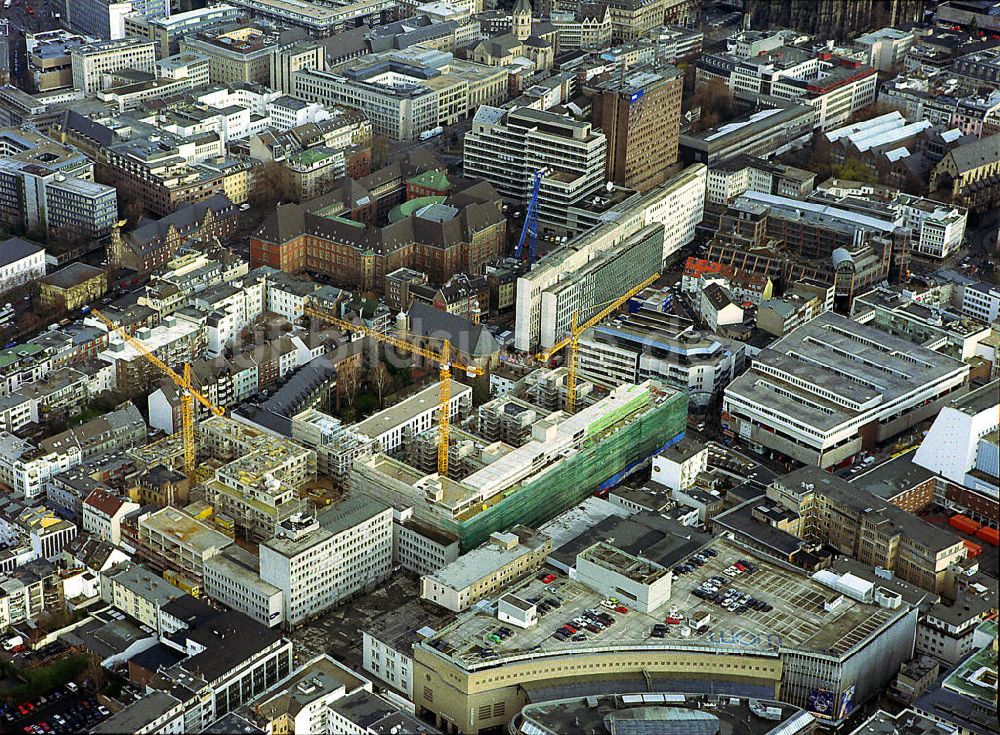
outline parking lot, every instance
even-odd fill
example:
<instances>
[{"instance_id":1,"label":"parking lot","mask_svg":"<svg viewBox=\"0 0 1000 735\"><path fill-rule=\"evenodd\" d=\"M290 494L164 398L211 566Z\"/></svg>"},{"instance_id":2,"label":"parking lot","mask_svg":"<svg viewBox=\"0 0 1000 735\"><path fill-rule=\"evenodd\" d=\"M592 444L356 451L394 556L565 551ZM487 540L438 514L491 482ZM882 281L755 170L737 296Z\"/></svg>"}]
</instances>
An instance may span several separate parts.
<instances>
[{"instance_id":1,"label":"parking lot","mask_svg":"<svg viewBox=\"0 0 1000 735\"><path fill-rule=\"evenodd\" d=\"M516 589L518 596L531 601L557 600L561 605L548 610L534 627L512 630L509 636L497 636L501 623L492 615L465 616L441 631L439 649L457 657L469 666L531 653L611 647L644 643L654 646L731 646L750 652L766 654L790 647L809 650L846 651L888 620L893 612L845 599L828 612L824 606L841 596L803 575L789 571L756 558L725 539L716 539L707 546L717 553L691 572L673 576L670 600L650 615L635 610L625 613L612 612L600 604L606 597L561 575L551 584L532 577ZM762 601L764 609L729 610L693 594L710 577L722 577L726 582L722 590L732 589ZM582 629L563 639L553 636L563 625L585 614L588 609L610 614L615 622L596 633ZM723 572L739 559L752 560L755 571L730 577ZM699 631L690 624L705 611L709 616Z\"/></svg>"},{"instance_id":2,"label":"parking lot","mask_svg":"<svg viewBox=\"0 0 1000 735\"><path fill-rule=\"evenodd\" d=\"M111 711L97 702L95 696L88 691L78 689L74 691L64 686L58 688L47 695L37 697L29 701L10 703L0 703L0 729L4 732L41 735L45 733L74 733L86 731L108 717Z\"/></svg>"}]
</instances>

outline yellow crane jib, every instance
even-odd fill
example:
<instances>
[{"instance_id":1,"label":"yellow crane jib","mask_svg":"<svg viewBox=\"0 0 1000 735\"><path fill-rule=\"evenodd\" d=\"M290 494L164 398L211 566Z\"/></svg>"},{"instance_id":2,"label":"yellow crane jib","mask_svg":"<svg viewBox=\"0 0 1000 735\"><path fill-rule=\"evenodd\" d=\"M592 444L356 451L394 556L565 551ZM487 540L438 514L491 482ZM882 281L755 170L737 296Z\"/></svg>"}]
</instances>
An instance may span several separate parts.
<instances>
[{"instance_id":1,"label":"yellow crane jib","mask_svg":"<svg viewBox=\"0 0 1000 735\"><path fill-rule=\"evenodd\" d=\"M566 412L575 413L576 395L576 375L579 338L582 333L616 311L623 304L646 288L650 286L660 278L660 274L654 274L613 300L583 323L578 325L578 312L573 313L568 334L558 341L551 347L535 356L537 360L544 363L549 361L554 355L563 349L567 348L566 363L567 370L566 381Z\"/></svg>"},{"instance_id":2,"label":"yellow crane jib","mask_svg":"<svg viewBox=\"0 0 1000 735\"><path fill-rule=\"evenodd\" d=\"M451 372L452 367L463 371L473 376L481 376L485 371L480 367L461 363L452 358L451 343L445 339L439 352L422 347L402 338L382 333L365 325L353 323L324 310L308 306L303 310L307 316L323 321L346 331L363 334L377 341L411 353L438 364L439 384L438 449L438 473L443 476L447 476L449 459L448 455L449 445L450 419L449 413Z\"/></svg>"},{"instance_id":3,"label":"yellow crane jib","mask_svg":"<svg viewBox=\"0 0 1000 735\"><path fill-rule=\"evenodd\" d=\"M225 410L215 404L198 391L191 382L190 364L184 363L183 375L179 374L159 358L140 341L97 309L90 309L89 312L104 324L110 332L116 333L128 344L135 348L137 352L166 375L180 388L181 414L181 436L183 441L184 463L185 474L193 483L195 476L195 453L194 401L197 400L216 416L225 415Z\"/></svg>"}]
</instances>

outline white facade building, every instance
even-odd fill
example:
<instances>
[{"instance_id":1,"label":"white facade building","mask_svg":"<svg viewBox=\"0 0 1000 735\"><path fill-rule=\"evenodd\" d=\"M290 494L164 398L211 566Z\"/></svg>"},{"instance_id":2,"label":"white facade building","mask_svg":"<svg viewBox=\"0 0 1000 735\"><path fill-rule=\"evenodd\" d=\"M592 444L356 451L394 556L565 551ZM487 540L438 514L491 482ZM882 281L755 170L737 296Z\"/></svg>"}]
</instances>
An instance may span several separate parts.
<instances>
[{"instance_id":1,"label":"white facade building","mask_svg":"<svg viewBox=\"0 0 1000 735\"><path fill-rule=\"evenodd\" d=\"M392 508L362 494L339 503L323 513L318 520L297 515L279 523L277 536L260 545L260 578L281 590L284 603L284 618L287 626L296 626L350 596L369 589L389 576L392 568Z\"/></svg>"},{"instance_id":2,"label":"white facade building","mask_svg":"<svg viewBox=\"0 0 1000 735\"><path fill-rule=\"evenodd\" d=\"M435 385L427 388L397 404L381 411L360 422L353 427L354 431L379 442L383 452L392 453L401 447L405 437L418 434L431 428L436 425L439 402L439 388ZM449 400L450 414L453 421L472 408L472 387L453 381Z\"/></svg>"},{"instance_id":3,"label":"white facade building","mask_svg":"<svg viewBox=\"0 0 1000 735\"><path fill-rule=\"evenodd\" d=\"M694 164L671 179L641 195L631 198L615 209L609 221L583 234L541 258L528 273L518 279L516 289L515 329L514 346L518 351L529 351L540 345L546 347L554 343L556 330L567 322L550 320L543 325L543 301L559 288L560 283L571 280L594 260L620 247L625 240L652 224L663 225L663 262L693 240L696 227L703 217L707 169L703 164ZM565 301L562 319L568 320L572 310L581 308L571 298ZM618 281L608 299L619 294L628 286ZM582 309L578 318L585 321L597 308ZM597 304L607 299L596 299ZM641 278L630 285L641 282Z\"/></svg>"},{"instance_id":4,"label":"white facade building","mask_svg":"<svg viewBox=\"0 0 1000 735\"><path fill-rule=\"evenodd\" d=\"M987 324L991 324L1000 318L1000 286L982 282L966 286L963 291L961 307L964 313Z\"/></svg>"},{"instance_id":5,"label":"white facade building","mask_svg":"<svg viewBox=\"0 0 1000 735\"><path fill-rule=\"evenodd\" d=\"M155 42L132 38L123 38L79 46L70 51L74 89L87 94L92 94L110 87L108 76L125 68L154 74L156 61Z\"/></svg>"},{"instance_id":6,"label":"white facade building","mask_svg":"<svg viewBox=\"0 0 1000 735\"><path fill-rule=\"evenodd\" d=\"M967 485L967 475L976 463L981 438L1000 429L1000 382L996 380L945 405L941 409L913 457L913 462L959 485Z\"/></svg>"},{"instance_id":7,"label":"white facade building","mask_svg":"<svg viewBox=\"0 0 1000 735\"><path fill-rule=\"evenodd\" d=\"M708 447L697 442L689 440L684 440L665 450L653 458L651 479L673 490L684 490L693 486L699 473L706 471L708 467Z\"/></svg>"},{"instance_id":8,"label":"white facade building","mask_svg":"<svg viewBox=\"0 0 1000 735\"><path fill-rule=\"evenodd\" d=\"M0 295L16 287L32 282L44 276L46 271L45 248L18 238L10 238L0 244Z\"/></svg>"}]
</instances>

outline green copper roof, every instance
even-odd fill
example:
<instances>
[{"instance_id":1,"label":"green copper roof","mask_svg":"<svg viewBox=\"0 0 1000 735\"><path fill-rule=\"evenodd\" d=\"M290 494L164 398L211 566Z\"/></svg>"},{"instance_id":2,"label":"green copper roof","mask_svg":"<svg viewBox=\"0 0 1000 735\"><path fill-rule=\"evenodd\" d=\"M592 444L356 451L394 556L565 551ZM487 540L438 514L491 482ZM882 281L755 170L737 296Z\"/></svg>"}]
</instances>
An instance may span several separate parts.
<instances>
[{"instance_id":1,"label":"green copper roof","mask_svg":"<svg viewBox=\"0 0 1000 735\"><path fill-rule=\"evenodd\" d=\"M425 206L433 204L440 204L444 202L447 197L441 196L427 196L413 199L396 206L388 213L389 221L394 223L408 217L416 211Z\"/></svg>"},{"instance_id":2,"label":"green copper roof","mask_svg":"<svg viewBox=\"0 0 1000 735\"><path fill-rule=\"evenodd\" d=\"M427 170L408 179L408 183L418 186L440 191L445 191L451 189L451 184L447 177L443 172L436 170Z\"/></svg>"}]
</instances>

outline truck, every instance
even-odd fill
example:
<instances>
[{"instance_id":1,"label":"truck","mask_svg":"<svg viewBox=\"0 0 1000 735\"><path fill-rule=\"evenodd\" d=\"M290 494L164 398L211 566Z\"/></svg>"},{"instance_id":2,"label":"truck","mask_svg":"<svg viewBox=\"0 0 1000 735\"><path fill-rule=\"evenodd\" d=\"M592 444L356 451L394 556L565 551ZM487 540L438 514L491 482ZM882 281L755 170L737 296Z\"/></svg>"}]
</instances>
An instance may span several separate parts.
<instances>
[{"instance_id":1,"label":"truck","mask_svg":"<svg viewBox=\"0 0 1000 735\"><path fill-rule=\"evenodd\" d=\"M14 635L3 640L2 645L3 649L9 651L16 647L24 644L24 638L20 635Z\"/></svg>"},{"instance_id":2,"label":"truck","mask_svg":"<svg viewBox=\"0 0 1000 735\"><path fill-rule=\"evenodd\" d=\"M12 4L12 0L4 0L4 4L3 5L4 9L8 9L10 8Z\"/></svg>"},{"instance_id":3,"label":"truck","mask_svg":"<svg viewBox=\"0 0 1000 735\"><path fill-rule=\"evenodd\" d=\"M437 127L421 132L419 135L420 140L425 141L435 137L439 135L443 134L444 130L442 126L435 126Z\"/></svg>"}]
</instances>

